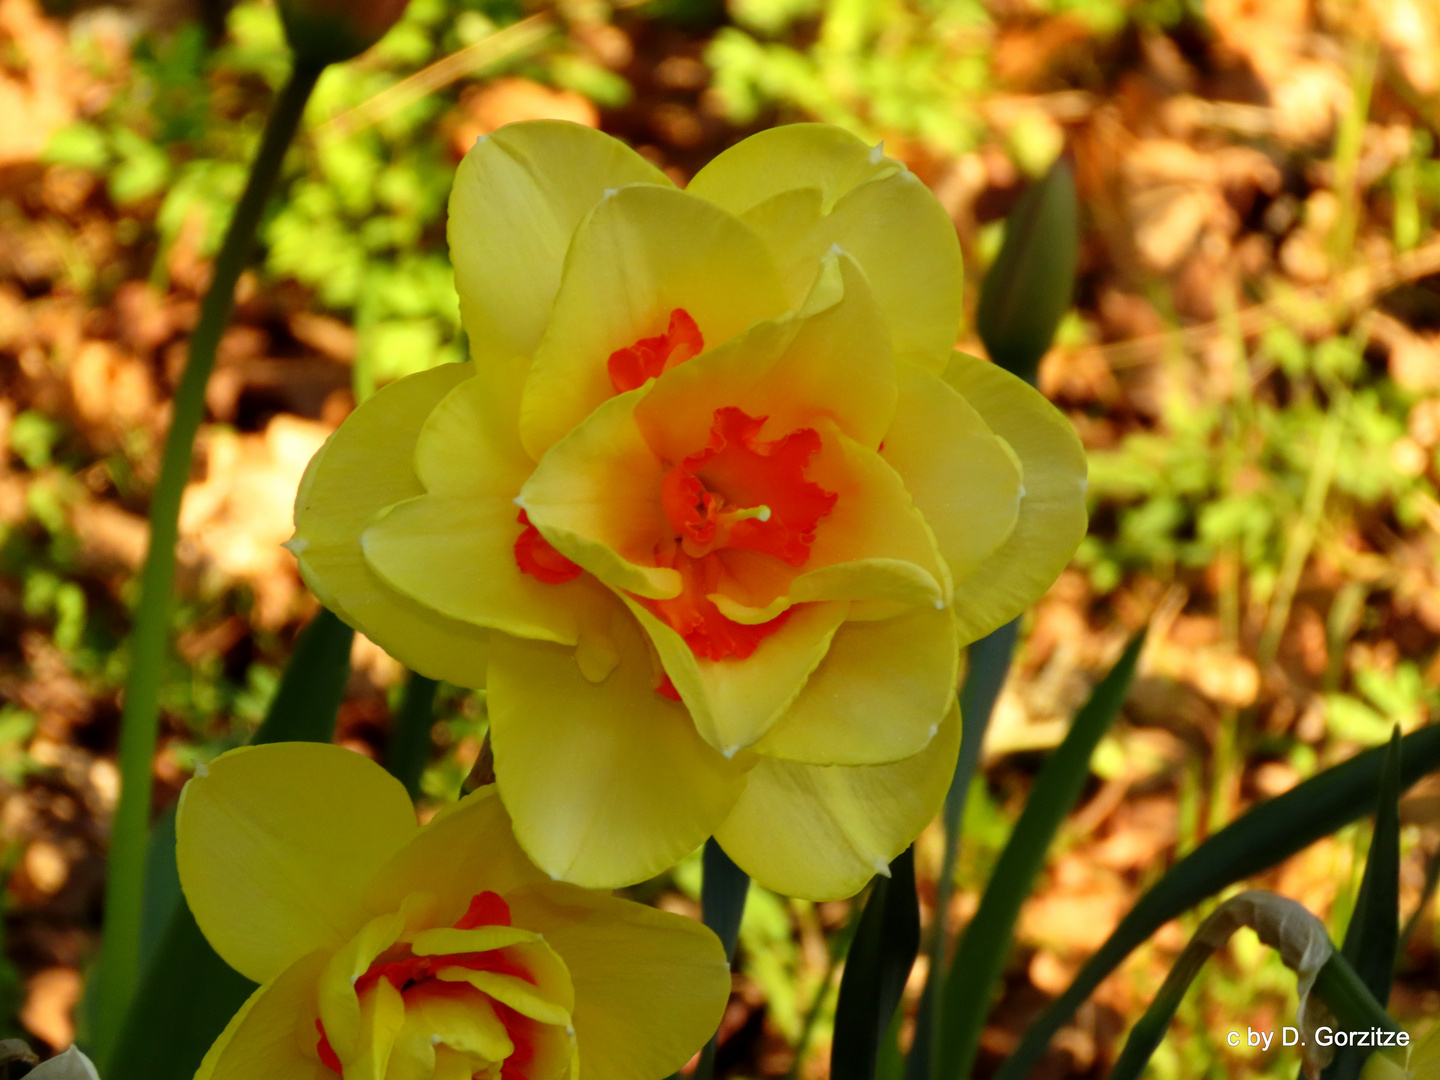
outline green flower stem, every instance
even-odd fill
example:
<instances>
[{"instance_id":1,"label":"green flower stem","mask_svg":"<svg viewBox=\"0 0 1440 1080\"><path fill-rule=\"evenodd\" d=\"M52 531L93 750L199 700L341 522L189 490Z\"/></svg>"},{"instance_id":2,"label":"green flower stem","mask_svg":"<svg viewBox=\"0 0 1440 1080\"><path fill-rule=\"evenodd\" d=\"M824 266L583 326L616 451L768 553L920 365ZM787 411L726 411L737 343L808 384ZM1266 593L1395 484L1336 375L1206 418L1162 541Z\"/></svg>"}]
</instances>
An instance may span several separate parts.
<instances>
[{"instance_id":1,"label":"green flower stem","mask_svg":"<svg viewBox=\"0 0 1440 1080\"><path fill-rule=\"evenodd\" d=\"M173 402L173 416L150 512L150 545L142 575L121 724L120 749L121 793L112 830L108 871L102 960L98 970L97 1009L94 1043L102 1062L116 1041L138 982L145 857L152 787L151 770L157 735L160 686L168 650L179 510L192 462L193 442L204 412L206 386L213 368L218 344L233 310L236 283L254 248L256 230L307 102L323 68L297 65L276 103L244 191L225 236L191 341L188 360Z\"/></svg>"}]
</instances>

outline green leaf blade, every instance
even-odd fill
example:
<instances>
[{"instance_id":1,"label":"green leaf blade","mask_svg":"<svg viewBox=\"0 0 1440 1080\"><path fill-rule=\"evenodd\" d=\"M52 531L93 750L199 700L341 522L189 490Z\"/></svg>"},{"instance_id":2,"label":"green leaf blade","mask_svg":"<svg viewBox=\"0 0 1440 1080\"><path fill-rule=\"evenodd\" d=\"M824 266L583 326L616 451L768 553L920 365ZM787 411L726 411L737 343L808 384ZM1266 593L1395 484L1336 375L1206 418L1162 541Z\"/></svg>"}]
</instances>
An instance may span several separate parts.
<instances>
[{"instance_id":1,"label":"green leaf blade","mask_svg":"<svg viewBox=\"0 0 1440 1080\"><path fill-rule=\"evenodd\" d=\"M874 1080L882 1043L891 1027L905 985L919 949L920 927L912 848L908 848L890 864L890 875L876 877L848 955L837 1002L831 1060L831 1080Z\"/></svg>"},{"instance_id":2,"label":"green leaf blade","mask_svg":"<svg viewBox=\"0 0 1440 1080\"><path fill-rule=\"evenodd\" d=\"M1039 1061L1052 1038L1100 983L1124 961L1126 957L1164 923L1228 886L1269 868L1359 817L1376 800L1386 749L1376 747L1307 780L1290 791L1250 810L1207 840L1168 871L1155 886L1138 901L1063 994L1052 1003L1026 1033L1018 1047L997 1072L995 1080L1022 1080ZM1440 728L1439 724L1404 736L1400 784L1402 791L1440 765Z\"/></svg>"},{"instance_id":3,"label":"green leaf blade","mask_svg":"<svg viewBox=\"0 0 1440 1080\"><path fill-rule=\"evenodd\" d=\"M1043 765L1025 807L997 863L977 911L960 942L940 998L938 1044L934 1076L944 1078L967 1078L972 1070L993 989L999 979L1013 939L1014 924L1055 834L1084 787L1093 750L1118 715L1133 678L1145 636L1137 635L1076 716L1069 733Z\"/></svg>"}]
</instances>

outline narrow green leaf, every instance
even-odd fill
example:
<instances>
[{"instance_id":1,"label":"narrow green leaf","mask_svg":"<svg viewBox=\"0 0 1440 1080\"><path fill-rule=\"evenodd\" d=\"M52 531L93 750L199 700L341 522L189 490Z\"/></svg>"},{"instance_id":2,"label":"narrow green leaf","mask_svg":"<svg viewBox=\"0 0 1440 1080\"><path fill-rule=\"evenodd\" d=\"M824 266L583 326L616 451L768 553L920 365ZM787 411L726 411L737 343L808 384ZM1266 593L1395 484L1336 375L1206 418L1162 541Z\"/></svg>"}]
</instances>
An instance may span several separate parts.
<instances>
[{"instance_id":1,"label":"narrow green leaf","mask_svg":"<svg viewBox=\"0 0 1440 1080\"><path fill-rule=\"evenodd\" d=\"M301 633L264 720L250 740L251 745L282 741L305 741L328 742L333 738L336 714L344 698L354 631L327 609L322 608Z\"/></svg>"},{"instance_id":2,"label":"narrow green leaf","mask_svg":"<svg viewBox=\"0 0 1440 1080\"><path fill-rule=\"evenodd\" d=\"M933 924L929 952L930 965L917 1012L914 1037L904 1072L905 1080L928 1080L935 1047L936 1033L934 1021L935 1002L945 979L949 950L946 916L950 903L960 846L961 823L970 785L978 769L981 753L993 710L1009 671L1019 624L1018 618L969 645L966 677L960 692L962 739L958 760L943 810L944 850L936 900L937 917Z\"/></svg>"},{"instance_id":3,"label":"narrow green leaf","mask_svg":"<svg viewBox=\"0 0 1440 1080\"><path fill-rule=\"evenodd\" d=\"M432 748L431 732L434 722L434 701L438 683L413 671L407 681L402 703L394 719L386 759L386 768L404 784L412 799L419 798L420 782Z\"/></svg>"},{"instance_id":4,"label":"narrow green leaf","mask_svg":"<svg viewBox=\"0 0 1440 1080\"><path fill-rule=\"evenodd\" d=\"M906 982L918 952L920 931L918 900L915 887L913 849L908 848L889 866L889 876L876 876L846 962L837 1003L831 1059L831 1080L874 1080L881 1043L891 1026Z\"/></svg>"},{"instance_id":5,"label":"narrow green leaf","mask_svg":"<svg viewBox=\"0 0 1440 1080\"><path fill-rule=\"evenodd\" d=\"M190 1080L208 1048L256 986L228 966L208 944L178 892L172 812L157 823L150 850L143 943L153 940L157 924L165 927L155 946L146 949L147 963L121 1032L101 1074L108 1080ZM331 741L336 715L344 697L353 631L323 608L301 634L267 715L251 742Z\"/></svg>"},{"instance_id":6,"label":"narrow green leaf","mask_svg":"<svg viewBox=\"0 0 1440 1080\"><path fill-rule=\"evenodd\" d=\"M702 859L702 921L721 939L728 961L733 962L750 882L749 876L734 863L712 837L705 844ZM692 1080L711 1080L718 1046L718 1033L706 1044Z\"/></svg>"},{"instance_id":7,"label":"narrow green leaf","mask_svg":"<svg viewBox=\"0 0 1440 1080\"><path fill-rule=\"evenodd\" d=\"M1232 884L1272 867L1320 838L1353 821L1375 803L1387 748L1374 748L1313 777L1286 793L1254 808L1212 836L1168 871L1135 905L1067 989L1028 1030L1016 1050L1002 1065L994 1080L1022 1080L1040 1060L1050 1040L1094 989L1161 925ZM1401 790L1440 766L1440 724L1416 731L1402 739Z\"/></svg>"},{"instance_id":8,"label":"narrow green leaf","mask_svg":"<svg viewBox=\"0 0 1440 1080\"><path fill-rule=\"evenodd\" d=\"M1050 755L1041 770L1020 817L996 865L977 912L962 937L941 995L937 1019L939 1027L935 1077L961 1078L970 1076L994 988L1000 977L1012 943L1015 920L1042 865L1054 835L1076 801L1089 774L1089 763L1094 749L1117 716L1130 687L1145 636L1143 632L1133 638L1113 668L1095 688L1086 704L1079 710L1065 739Z\"/></svg>"},{"instance_id":9,"label":"narrow green leaf","mask_svg":"<svg viewBox=\"0 0 1440 1080\"><path fill-rule=\"evenodd\" d=\"M1078 205L1074 178L1069 164L1061 157L1043 179L1029 187L1008 218L1002 248L982 283L976 318L978 332L992 360L1033 384L1037 368L1073 298L1079 253Z\"/></svg>"},{"instance_id":10,"label":"narrow green leaf","mask_svg":"<svg viewBox=\"0 0 1440 1080\"><path fill-rule=\"evenodd\" d=\"M1398 805L1401 792L1401 738L1398 726L1393 731L1383 765L1375 824L1368 858L1352 916L1340 952L1355 970L1358 977L1382 1008L1389 1002L1399 938L1400 823ZM1359 1047L1343 1047L1322 1074L1321 1080L1357 1080L1369 1052Z\"/></svg>"}]
</instances>

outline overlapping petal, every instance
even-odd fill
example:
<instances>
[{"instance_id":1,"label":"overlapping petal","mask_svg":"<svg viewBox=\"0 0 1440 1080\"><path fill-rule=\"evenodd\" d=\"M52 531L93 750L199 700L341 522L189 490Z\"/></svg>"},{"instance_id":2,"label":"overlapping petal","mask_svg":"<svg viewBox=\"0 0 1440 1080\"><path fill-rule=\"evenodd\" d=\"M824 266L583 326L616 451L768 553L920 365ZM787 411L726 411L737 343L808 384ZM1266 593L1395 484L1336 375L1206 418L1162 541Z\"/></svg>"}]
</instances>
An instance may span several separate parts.
<instances>
[{"instance_id":1,"label":"overlapping petal","mask_svg":"<svg viewBox=\"0 0 1440 1080\"><path fill-rule=\"evenodd\" d=\"M483 363L531 355L544 332L560 282L563 263L576 228L609 189L631 184L671 185L665 175L619 141L582 125L553 121L509 125L478 141L458 170L449 206L449 239L463 321L468 333L472 355Z\"/></svg>"},{"instance_id":2,"label":"overlapping petal","mask_svg":"<svg viewBox=\"0 0 1440 1080\"><path fill-rule=\"evenodd\" d=\"M271 1080L334 1080L334 1073L328 1070L313 1053L307 1055L295 1038L297 1028L311 1029L316 1015L315 986L327 959L322 950L303 956L251 994L207 1052L193 1080L254 1080L259 1076Z\"/></svg>"},{"instance_id":3,"label":"overlapping petal","mask_svg":"<svg viewBox=\"0 0 1440 1080\"><path fill-rule=\"evenodd\" d=\"M434 897L436 922L449 926L463 913L474 895L487 890L503 894L532 882L546 879L515 841L508 816L494 785L488 785L441 810L421 831L376 872L363 897L367 910L376 914L399 910L407 896L418 891Z\"/></svg>"},{"instance_id":4,"label":"overlapping petal","mask_svg":"<svg viewBox=\"0 0 1440 1080\"><path fill-rule=\"evenodd\" d=\"M765 756L812 765L872 765L898 761L918 753L931 742L955 698L958 671L958 642L954 620L949 611L922 607L883 621L848 621L835 633L822 663L813 671L797 699L754 749Z\"/></svg>"},{"instance_id":5,"label":"overlapping petal","mask_svg":"<svg viewBox=\"0 0 1440 1080\"><path fill-rule=\"evenodd\" d=\"M734 212L766 239L780 266L794 302L805 294L825 253L835 244L857 260L869 279L892 334L896 357L940 373L958 334L964 267L953 223L934 195L911 172L849 133L823 124L793 124L762 131L722 153L696 175L686 190Z\"/></svg>"},{"instance_id":6,"label":"overlapping petal","mask_svg":"<svg viewBox=\"0 0 1440 1080\"><path fill-rule=\"evenodd\" d=\"M431 677L469 686L483 685L488 631L443 616L386 585L366 564L359 538L374 516L390 505L424 494L412 464L416 443L427 417L447 394L471 376L473 365L445 365L411 376L379 391L358 407L310 462L297 494L295 509L296 534L290 545L306 583L327 607L416 671Z\"/></svg>"},{"instance_id":7,"label":"overlapping petal","mask_svg":"<svg viewBox=\"0 0 1440 1080\"><path fill-rule=\"evenodd\" d=\"M220 956L244 976L262 984L314 949L336 949L352 937L366 919L361 900L374 873L413 838L417 830L412 804L403 786L365 757L336 746L310 743L285 743L231 751L197 773L182 792L177 821L177 863L186 898L202 931Z\"/></svg>"},{"instance_id":8,"label":"overlapping petal","mask_svg":"<svg viewBox=\"0 0 1440 1080\"><path fill-rule=\"evenodd\" d=\"M709 345L729 340L759 320L782 315L789 306L769 249L750 228L718 207L675 190L641 185L622 188L605 198L575 233L547 328L536 350L521 409L520 430L526 448L536 459L615 392L606 365L611 353L664 330L672 310L685 309Z\"/></svg>"},{"instance_id":9,"label":"overlapping petal","mask_svg":"<svg viewBox=\"0 0 1440 1080\"><path fill-rule=\"evenodd\" d=\"M877 871L881 873L934 816L952 779L960 738L959 705L952 707L932 742L918 754L891 764L867 766L811 766L762 756L750 774L743 797L715 835L727 854L753 878L782 893L820 901L853 896Z\"/></svg>"},{"instance_id":10,"label":"overlapping petal","mask_svg":"<svg viewBox=\"0 0 1440 1080\"><path fill-rule=\"evenodd\" d=\"M888 332L865 277L852 258L833 254L820 263L821 274L805 306L791 315L758 323L743 334L662 375L635 409L635 420L655 455L676 462L703 446L717 408L737 407L750 416L768 417L767 430L777 435L810 426L819 418L829 418L845 435L874 450L893 423L898 391Z\"/></svg>"},{"instance_id":11,"label":"overlapping petal","mask_svg":"<svg viewBox=\"0 0 1440 1080\"><path fill-rule=\"evenodd\" d=\"M517 920L542 932L566 963L577 990L573 1020L586 1080L624 1080L675 1073L718 1025L730 987L730 969L717 939L692 920L560 884L543 884L513 894L511 901ZM646 1032L646 1038L633 1038L632 1032Z\"/></svg>"},{"instance_id":12,"label":"overlapping petal","mask_svg":"<svg viewBox=\"0 0 1440 1080\"><path fill-rule=\"evenodd\" d=\"M971 404L943 379L910 365L902 365L899 378L900 396L894 422L886 435L881 457L896 470L935 535L938 546L955 581L969 577L1011 535L1019 516L1024 481L1019 461L1009 446L992 432Z\"/></svg>"},{"instance_id":13,"label":"overlapping petal","mask_svg":"<svg viewBox=\"0 0 1440 1080\"><path fill-rule=\"evenodd\" d=\"M666 869L703 842L739 799L750 762L729 761L700 737L682 706L654 692L658 676L639 628L616 601L610 641L618 662L601 682L588 680L570 649L511 638L497 639L489 676L488 702L500 793L514 822L515 836L532 860L550 875L593 888L609 888L642 880Z\"/></svg>"},{"instance_id":14,"label":"overlapping petal","mask_svg":"<svg viewBox=\"0 0 1440 1080\"><path fill-rule=\"evenodd\" d=\"M639 389L610 398L550 449L520 492L520 501L531 521L558 550L612 587L650 598L669 598L680 594L681 580L677 570L653 565L656 542L671 532L660 499L665 467L645 442L634 420L634 409L646 391Z\"/></svg>"},{"instance_id":15,"label":"overlapping petal","mask_svg":"<svg viewBox=\"0 0 1440 1080\"><path fill-rule=\"evenodd\" d=\"M1067 564L1088 526L1085 499L1087 464L1083 448L1068 420L1031 386L992 363L956 353L945 373L945 381L961 393L994 433L1012 449L1022 468L1023 493L1013 531L973 572L957 583L954 608L962 640L972 641L1019 615L1042 595Z\"/></svg>"},{"instance_id":16,"label":"overlapping petal","mask_svg":"<svg viewBox=\"0 0 1440 1080\"><path fill-rule=\"evenodd\" d=\"M812 672L821 664L851 605L842 602L808 604L794 610L783 626L763 639L742 665L730 659L711 660L697 656L677 632L641 605L627 600L628 607L649 636L666 671L690 714L691 720L703 738L729 758L760 740L797 700Z\"/></svg>"}]
</instances>

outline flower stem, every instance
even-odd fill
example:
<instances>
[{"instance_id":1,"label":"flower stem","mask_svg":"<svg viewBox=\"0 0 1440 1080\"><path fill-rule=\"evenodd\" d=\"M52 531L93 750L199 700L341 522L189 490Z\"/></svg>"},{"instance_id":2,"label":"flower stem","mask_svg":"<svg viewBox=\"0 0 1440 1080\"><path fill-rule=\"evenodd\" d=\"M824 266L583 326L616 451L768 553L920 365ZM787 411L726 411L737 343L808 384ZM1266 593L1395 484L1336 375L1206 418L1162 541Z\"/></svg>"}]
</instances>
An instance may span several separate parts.
<instances>
[{"instance_id":1,"label":"flower stem","mask_svg":"<svg viewBox=\"0 0 1440 1080\"><path fill-rule=\"evenodd\" d=\"M95 1047L103 1061L119 1034L139 978L139 937L145 884L144 871L152 786L151 770L157 735L160 690L169 640L179 510L192 462L193 442L204 412L206 386L213 368L218 344L233 310L236 283L254 248L256 230L286 154L322 68L297 65L274 107L243 194L226 233L190 344L187 363L173 402L173 416L150 509L150 545L142 575L121 724L120 745L121 792L112 830L109 858L102 959L98 972Z\"/></svg>"}]
</instances>

